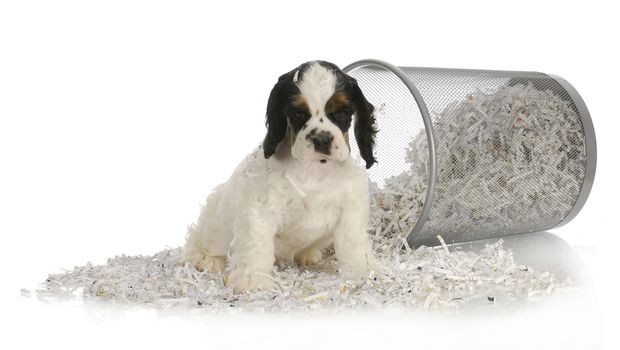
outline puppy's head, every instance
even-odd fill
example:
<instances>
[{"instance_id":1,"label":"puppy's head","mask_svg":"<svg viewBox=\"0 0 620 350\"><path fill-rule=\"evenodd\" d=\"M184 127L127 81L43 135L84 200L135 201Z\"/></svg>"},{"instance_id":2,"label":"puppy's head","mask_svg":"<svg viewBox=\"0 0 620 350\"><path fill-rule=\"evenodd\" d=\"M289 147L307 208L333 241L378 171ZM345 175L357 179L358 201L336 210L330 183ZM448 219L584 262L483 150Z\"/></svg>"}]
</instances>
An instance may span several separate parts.
<instances>
[{"instance_id":1,"label":"puppy's head","mask_svg":"<svg viewBox=\"0 0 620 350\"><path fill-rule=\"evenodd\" d=\"M348 137L353 115L355 115L354 134L362 157L366 163L366 168L370 168L376 161L373 154L374 138L376 131L373 114L374 108L365 98L355 79L347 75L333 64L321 60L305 63L288 73L281 76L273 88L268 101L266 119L267 133L263 143L264 154L267 159L276 153L279 144L283 147L290 147L290 155L301 161L314 161L324 163L331 161L343 161L349 158L350 152Z\"/></svg>"}]
</instances>

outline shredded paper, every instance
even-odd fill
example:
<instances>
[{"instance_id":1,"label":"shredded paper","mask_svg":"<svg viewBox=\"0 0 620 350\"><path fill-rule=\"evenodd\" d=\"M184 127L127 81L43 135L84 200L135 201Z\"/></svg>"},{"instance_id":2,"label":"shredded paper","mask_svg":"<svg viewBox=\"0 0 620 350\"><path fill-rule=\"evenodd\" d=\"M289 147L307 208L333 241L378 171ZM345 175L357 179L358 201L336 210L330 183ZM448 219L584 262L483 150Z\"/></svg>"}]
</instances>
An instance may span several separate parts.
<instances>
[{"instance_id":1,"label":"shredded paper","mask_svg":"<svg viewBox=\"0 0 620 350\"><path fill-rule=\"evenodd\" d=\"M432 206L422 231L417 236L420 241L431 242L439 232L451 241L465 241L491 237L495 232L516 233L548 229L562 220L570 211L579 195L585 178L586 164L585 136L579 115L572 104L551 90L538 90L532 84L504 87L491 93L476 91L461 101L456 101L434 115L434 129L437 159L437 179ZM413 138L405 157L410 169L398 175L386 179L384 189L371 188L371 205L380 210L372 210L371 222L376 234L392 236L411 231L417 222L424 203L428 181L429 158L426 134L424 130Z\"/></svg>"},{"instance_id":2,"label":"shredded paper","mask_svg":"<svg viewBox=\"0 0 620 350\"><path fill-rule=\"evenodd\" d=\"M371 186L371 207L369 231L378 260L378 266L365 281L344 281L337 270L337 262L333 253L315 267L275 266L273 271L278 287L274 290L235 294L226 286L224 274L197 271L192 265L180 263L181 248L167 249L151 256L119 256L111 259L104 265L87 264L61 274L51 274L37 295L44 299L66 296L120 303L148 304L160 307L202 307L211 310L238 309L262 311L290 311L351 308L459 309L467 305L489 305L523 303L554 293L569 285L569 281L557 281L553 274L518 264L500 240L478 251L456 250L447 246L443 238L452 241L453 236L435 237L438 247L408 247L405 238L416 223L423 204L427 184L428 150L425 135L413 135L407 157L411 167L401 174L385 180L385 187ZM545 217L565 215L572 205L553 196L564 191L578 192L583 179L584 143L578 116L568 103L549 91L538 91L530 85L517 85L503 88L492 94L478 92L449 106L437 116L438 153L456 155L439 159L438 165L440 186L438 211L429 218L429 222L457 222L470 238L477 238L476 233L500 222L513 223L539 221ZM477 195L486 191L506 191L505 202L488 205L476 201ZM514 174L517 168L520 178L505 178L505 174ZM532 162L532 157L543 157L545 162Z\"/></svg>"},{"instance_id":3,"label":"shredded paper","mask_svg":"<svg viewBox=\"0 0 620 350\"><path fill-rule=\"evenodd\" d=\"M439 248L421 247L415 250L405 249L386 250L379 258L379 267L365 282L344 281L336 271L337 263L333 256L314 268L308 269L295 266L274 267L274 275L278 283L278 289L251 293L233 294L231 289L225 286L224 277L221 273L198 272L192 265L180 265L181 248L164 250L152 256L119 256L108 260L107 264L96 266L88 264L62 274L49 275L44 289L38 291L40 298L78 297L123 303L145 303L164 308L179 307L202 307L217 311L234 308L255 311L301 311L322 309L395 307L400 308L432 309L458 308L468 305L486 305L523 303L555 292L567 283L558 281L549 272L539 272L515 262L510 251L504 249L500 240L477 252L451 251L445 245Z\"/></svg>"}]
</instances>

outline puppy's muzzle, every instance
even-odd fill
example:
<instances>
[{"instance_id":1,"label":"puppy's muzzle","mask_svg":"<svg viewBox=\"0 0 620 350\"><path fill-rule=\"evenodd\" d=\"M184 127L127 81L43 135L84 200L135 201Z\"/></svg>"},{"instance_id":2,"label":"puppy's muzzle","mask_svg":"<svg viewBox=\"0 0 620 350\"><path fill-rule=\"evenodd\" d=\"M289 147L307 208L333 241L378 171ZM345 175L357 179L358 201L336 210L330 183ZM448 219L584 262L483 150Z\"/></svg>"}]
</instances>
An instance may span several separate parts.
<instances>
[{"instance_id":1,"label":"puppy's muzzle","mask_svg":"<svg viewBox=\"0 0 620 350\"><path fill-rule=\"evenodd\" d=\"M315 151L322 154L330 155L331 151L331 145L333 141L334 137L329 131L322 131L318 132L314 128L306 137L314 146Z\"/></svg>"}]
</instances>

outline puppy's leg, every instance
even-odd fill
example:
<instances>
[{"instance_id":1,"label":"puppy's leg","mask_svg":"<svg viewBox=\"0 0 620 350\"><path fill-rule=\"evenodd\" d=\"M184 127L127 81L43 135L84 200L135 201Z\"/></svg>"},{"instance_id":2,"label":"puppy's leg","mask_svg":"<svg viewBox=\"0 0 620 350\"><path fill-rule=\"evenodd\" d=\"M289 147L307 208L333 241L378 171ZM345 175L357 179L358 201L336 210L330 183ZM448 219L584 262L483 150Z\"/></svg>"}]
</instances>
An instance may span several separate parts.
<instances>
[{"instance_id":1,"label":"puppy's leg","mask_svg":"<svg viewBox=\"0 0 620 350\"><path fill-rule=\"evenodd\" d=\"M225 270L227 252L232 238L232 233L230 229L222 225L222 218L217 215L217 209L221 199L221 194L217 188L212 194L208 196L206 205L202 209L199 217L197 223L189 226L182 258L184 262L188 262L201 271L218 272Z\"/></svg>"},{"instance_id":2,"label":"puppy's leg","mask_svg":"<svg viewBox=\"0 0 620 350\"><path fill-rule=\"evenodd\" d=\"M275 283L271 273L275 261L274 252L274 238L278 225L273 218L267 215L260 208L260 204L250 205L237 216L234 229L234 239L231 245L231 273L228 278L228 283L235 293L260 289L271 289L275 287Z\"/></svg>"},{"instance_id":3,"label":"puppy's leg","mask_svg":"<svg viewBox=\"0 0 620 350\"><path fill-rule=\"evenodd\" d=\"M376 261L367 231L368 213L368 208L362 201L345 209L341 215L339 222L335 229L334 236L334 247L339 264L339 268L346 279L360 280L366 278L370 270L375 269Z\"/></svg>"}]
</instances>

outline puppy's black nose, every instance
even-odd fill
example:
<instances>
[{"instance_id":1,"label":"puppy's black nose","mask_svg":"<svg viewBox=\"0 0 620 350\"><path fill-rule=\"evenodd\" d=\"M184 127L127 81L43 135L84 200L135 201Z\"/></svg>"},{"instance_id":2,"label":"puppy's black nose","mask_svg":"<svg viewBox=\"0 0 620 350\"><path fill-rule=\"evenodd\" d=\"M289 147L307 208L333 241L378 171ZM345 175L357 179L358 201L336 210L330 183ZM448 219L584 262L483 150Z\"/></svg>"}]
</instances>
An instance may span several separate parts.
<instances>
[{"instance_id":1,"label":"puppy's black nose","mask_svg":"<svg viewBox=\"0 0 620 350\"><path fill-rule=\"evenodd\" d=\"M329 155L331 151L331 144L334 138L332 134L327 131L323 131L317 132L317 130L313 128L306 138L313 143L316 152L324 154Z\"/></svg>"}]
</instances>

